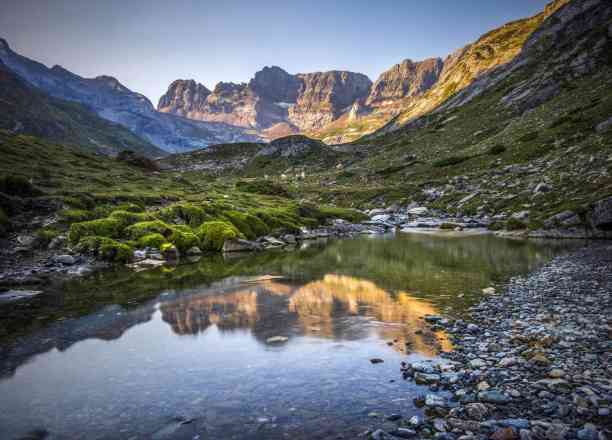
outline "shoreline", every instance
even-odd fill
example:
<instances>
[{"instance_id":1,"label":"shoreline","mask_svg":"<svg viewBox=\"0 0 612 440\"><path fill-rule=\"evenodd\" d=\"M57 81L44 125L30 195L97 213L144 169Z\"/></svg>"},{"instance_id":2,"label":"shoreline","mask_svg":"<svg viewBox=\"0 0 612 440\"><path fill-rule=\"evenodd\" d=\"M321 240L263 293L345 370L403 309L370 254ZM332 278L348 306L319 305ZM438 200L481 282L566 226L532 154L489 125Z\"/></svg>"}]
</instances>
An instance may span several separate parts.
<instances>
[{"instance_id":1,"label":"shoreline","mask_svg":"<svg viewBox=\"0 0 612 440\"><path fill-rule=\"evenodd\" d=\"M401 371L404 379L429 385L433 393L415 398L416 406L424 406L427 417L401 421L395 431L374 431L370 436L377 440L414 437L447 440L472 440L486 438L497 440L608 440L612 433L612 319L612 243L602 241L589 243L579 250L558 257L527 275L512 278L498 289L485 289L486 298L470 309L471 315L469 321L447 319L437 316L426 316L425 321L439 329L446 330L453 339L454 351L441 354L442 361L402 364ZM451 398L440 396L438 389L453 393Z\"/></svg>"}]
</instances>

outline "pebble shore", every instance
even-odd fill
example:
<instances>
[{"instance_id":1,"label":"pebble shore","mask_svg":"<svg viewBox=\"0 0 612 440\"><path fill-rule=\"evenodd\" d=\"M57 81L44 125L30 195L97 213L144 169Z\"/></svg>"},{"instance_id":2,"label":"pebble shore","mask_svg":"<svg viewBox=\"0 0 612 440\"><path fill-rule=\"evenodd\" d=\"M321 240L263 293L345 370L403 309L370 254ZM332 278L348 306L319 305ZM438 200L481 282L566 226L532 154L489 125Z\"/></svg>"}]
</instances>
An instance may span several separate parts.
<instances>
[{"instance_id":1,"label":"pebble shore","mask_svg":"<svg viewBox=\"0 0 612 440\"><path fill-rule=\"evenodd\" d=\"M444 353L441 361L402 363L401 370L404 379L428 385L432 393L416 397L415 404L424 407L426 418L398 419L396 430L380 429L370 432L369 436L376 440L399 438L433 438L443 440L471 440L482 439L505 440L604 440L612 438L612 261L612 243L593 243L572 254L558 257L540 269L528 275L511 279L505 286L485 289L485 299L472 308L469 321L453 320L438 316L426 316L425 320L435 328L447 331L453 338L455 347L452 352Z\"/></svg>"}]
</instances>

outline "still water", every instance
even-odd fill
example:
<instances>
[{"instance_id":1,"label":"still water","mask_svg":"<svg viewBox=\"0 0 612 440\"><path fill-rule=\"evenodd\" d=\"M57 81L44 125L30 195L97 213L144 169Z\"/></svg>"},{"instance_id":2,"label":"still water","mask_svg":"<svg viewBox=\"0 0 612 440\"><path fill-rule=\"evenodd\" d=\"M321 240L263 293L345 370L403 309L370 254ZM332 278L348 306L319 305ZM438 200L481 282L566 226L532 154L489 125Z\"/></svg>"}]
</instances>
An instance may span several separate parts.
<instances>
[{"instance_id":1,"label":"still water","mask_svg":"<svg viewBox=\"0 0 612 440\"><path fill-rule=\"evenodd\" d=\"M137 273L123 269L96 274L88 278L49 287L44 294L22 302L0 305L0 439L10 438L139 439L320 439L351 438L384 422L384 415L398 413L405 417L420 413L411 400L428 389L400 379L399 361L434 357L441 351L453 349L445 333L430 331L421 318L428 313L463 317L480 296L482 288L529 271L579 243L518 241L490 236L401 234L392 236L310 243L301 250L272 252L228 258L208 257L192 263ZM385 363L371 364L370 358L382 358Z\"/></svg>"}]
</instances>

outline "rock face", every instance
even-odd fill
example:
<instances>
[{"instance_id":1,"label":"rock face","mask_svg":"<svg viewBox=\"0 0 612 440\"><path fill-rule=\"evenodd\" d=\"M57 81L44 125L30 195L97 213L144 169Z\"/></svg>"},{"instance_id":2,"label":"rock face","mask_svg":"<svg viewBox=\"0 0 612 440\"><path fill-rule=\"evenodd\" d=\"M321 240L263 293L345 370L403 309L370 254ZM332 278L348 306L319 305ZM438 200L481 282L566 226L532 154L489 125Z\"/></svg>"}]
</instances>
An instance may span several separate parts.
<instances>
[{"instance_id":1,"label":"rock face","mask_svg":"<svg viewBox=\"0 0 612 440\"><path fill-rule=\"evenodd\" d=\"M432 87L437 81L442 71L444 64L440 58L433 58L418 62L414 62L408 58L382 74L373 85L366 102L369 105L374 106L387 105L392 104L401 99L420 96Z\"/></svg>"},{"instance_id":2,"label":"rock face","mask_svg":"<svg viewBox=\"0 0 612 440\"><path fill-rule=\"evenodd\" d=\"M0 60L17 75L29 84L53 97L82 104L102 118L121 125L156 146L168 152L180 152L205 147L211 144L228 142L253 141L259 139L240 128L224 124L200 122L187 119L172 114L158 112L146 97L130 90L113 77L103 76L92 78L83 78L57 65L51 68L22 56L11 50L6 41L0 39ZM200 95L188 93L189 88L176 87L182 91L176 94L184 99L189 96L189 102L195 101L195 97ZM175 101L177 111L179 99ZM198 88L201 95L204 89Z\"/></svg>"},{"instance_id":3,"label":"rock face","mask_svg":"<svg viewBox=\"0 0 612 440\"><path fill-rule=\"evenodd\" d=\"M197 83L193 80L176 80L170 86L167 93L161 97L158 106L159 111L167 113L172 113L192 119L197 119L197 114L202 111L207 98L212 92L201 84Z\"/></svg>"},{"instance_id":4,"label":"rock face","mask_svg":"<svg viewBox=\"0 0 612 440\"><path fill-rule=\"evenodd\" d=\"M356 101L365 98L369 93L371 82L366 76L358 73L340 71L322 72L292 75L277 66L271 66L258 71L248 84L219 83L209 95L202 92L207 89L203 86L198 94L196 81L176 81L171 84L167 93L159 100L158 111L185 116L192 119L221 122L262 131L270 130L269 136L274 138L274 133L286 134L316 129L335 120Z\"/></svg>"}]
</instances>

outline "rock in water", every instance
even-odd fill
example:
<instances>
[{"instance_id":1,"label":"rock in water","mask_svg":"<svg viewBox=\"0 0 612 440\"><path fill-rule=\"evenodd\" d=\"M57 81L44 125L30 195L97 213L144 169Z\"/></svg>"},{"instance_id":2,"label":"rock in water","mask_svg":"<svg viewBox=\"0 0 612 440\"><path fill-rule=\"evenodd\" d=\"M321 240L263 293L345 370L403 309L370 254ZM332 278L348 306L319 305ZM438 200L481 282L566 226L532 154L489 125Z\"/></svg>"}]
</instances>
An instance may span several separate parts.
<instances>
[{"instance_id":1,"label":"rock in water","mask_svg":"<svg viewBox=\"0 0 612 440\"><path fill-rule=\"evenodd\" d=\"M287 342L289 339L288 337L282 336L275 336L266 339L266 343L270 344L281 343Z\"/></svg>"}]
</instances>

